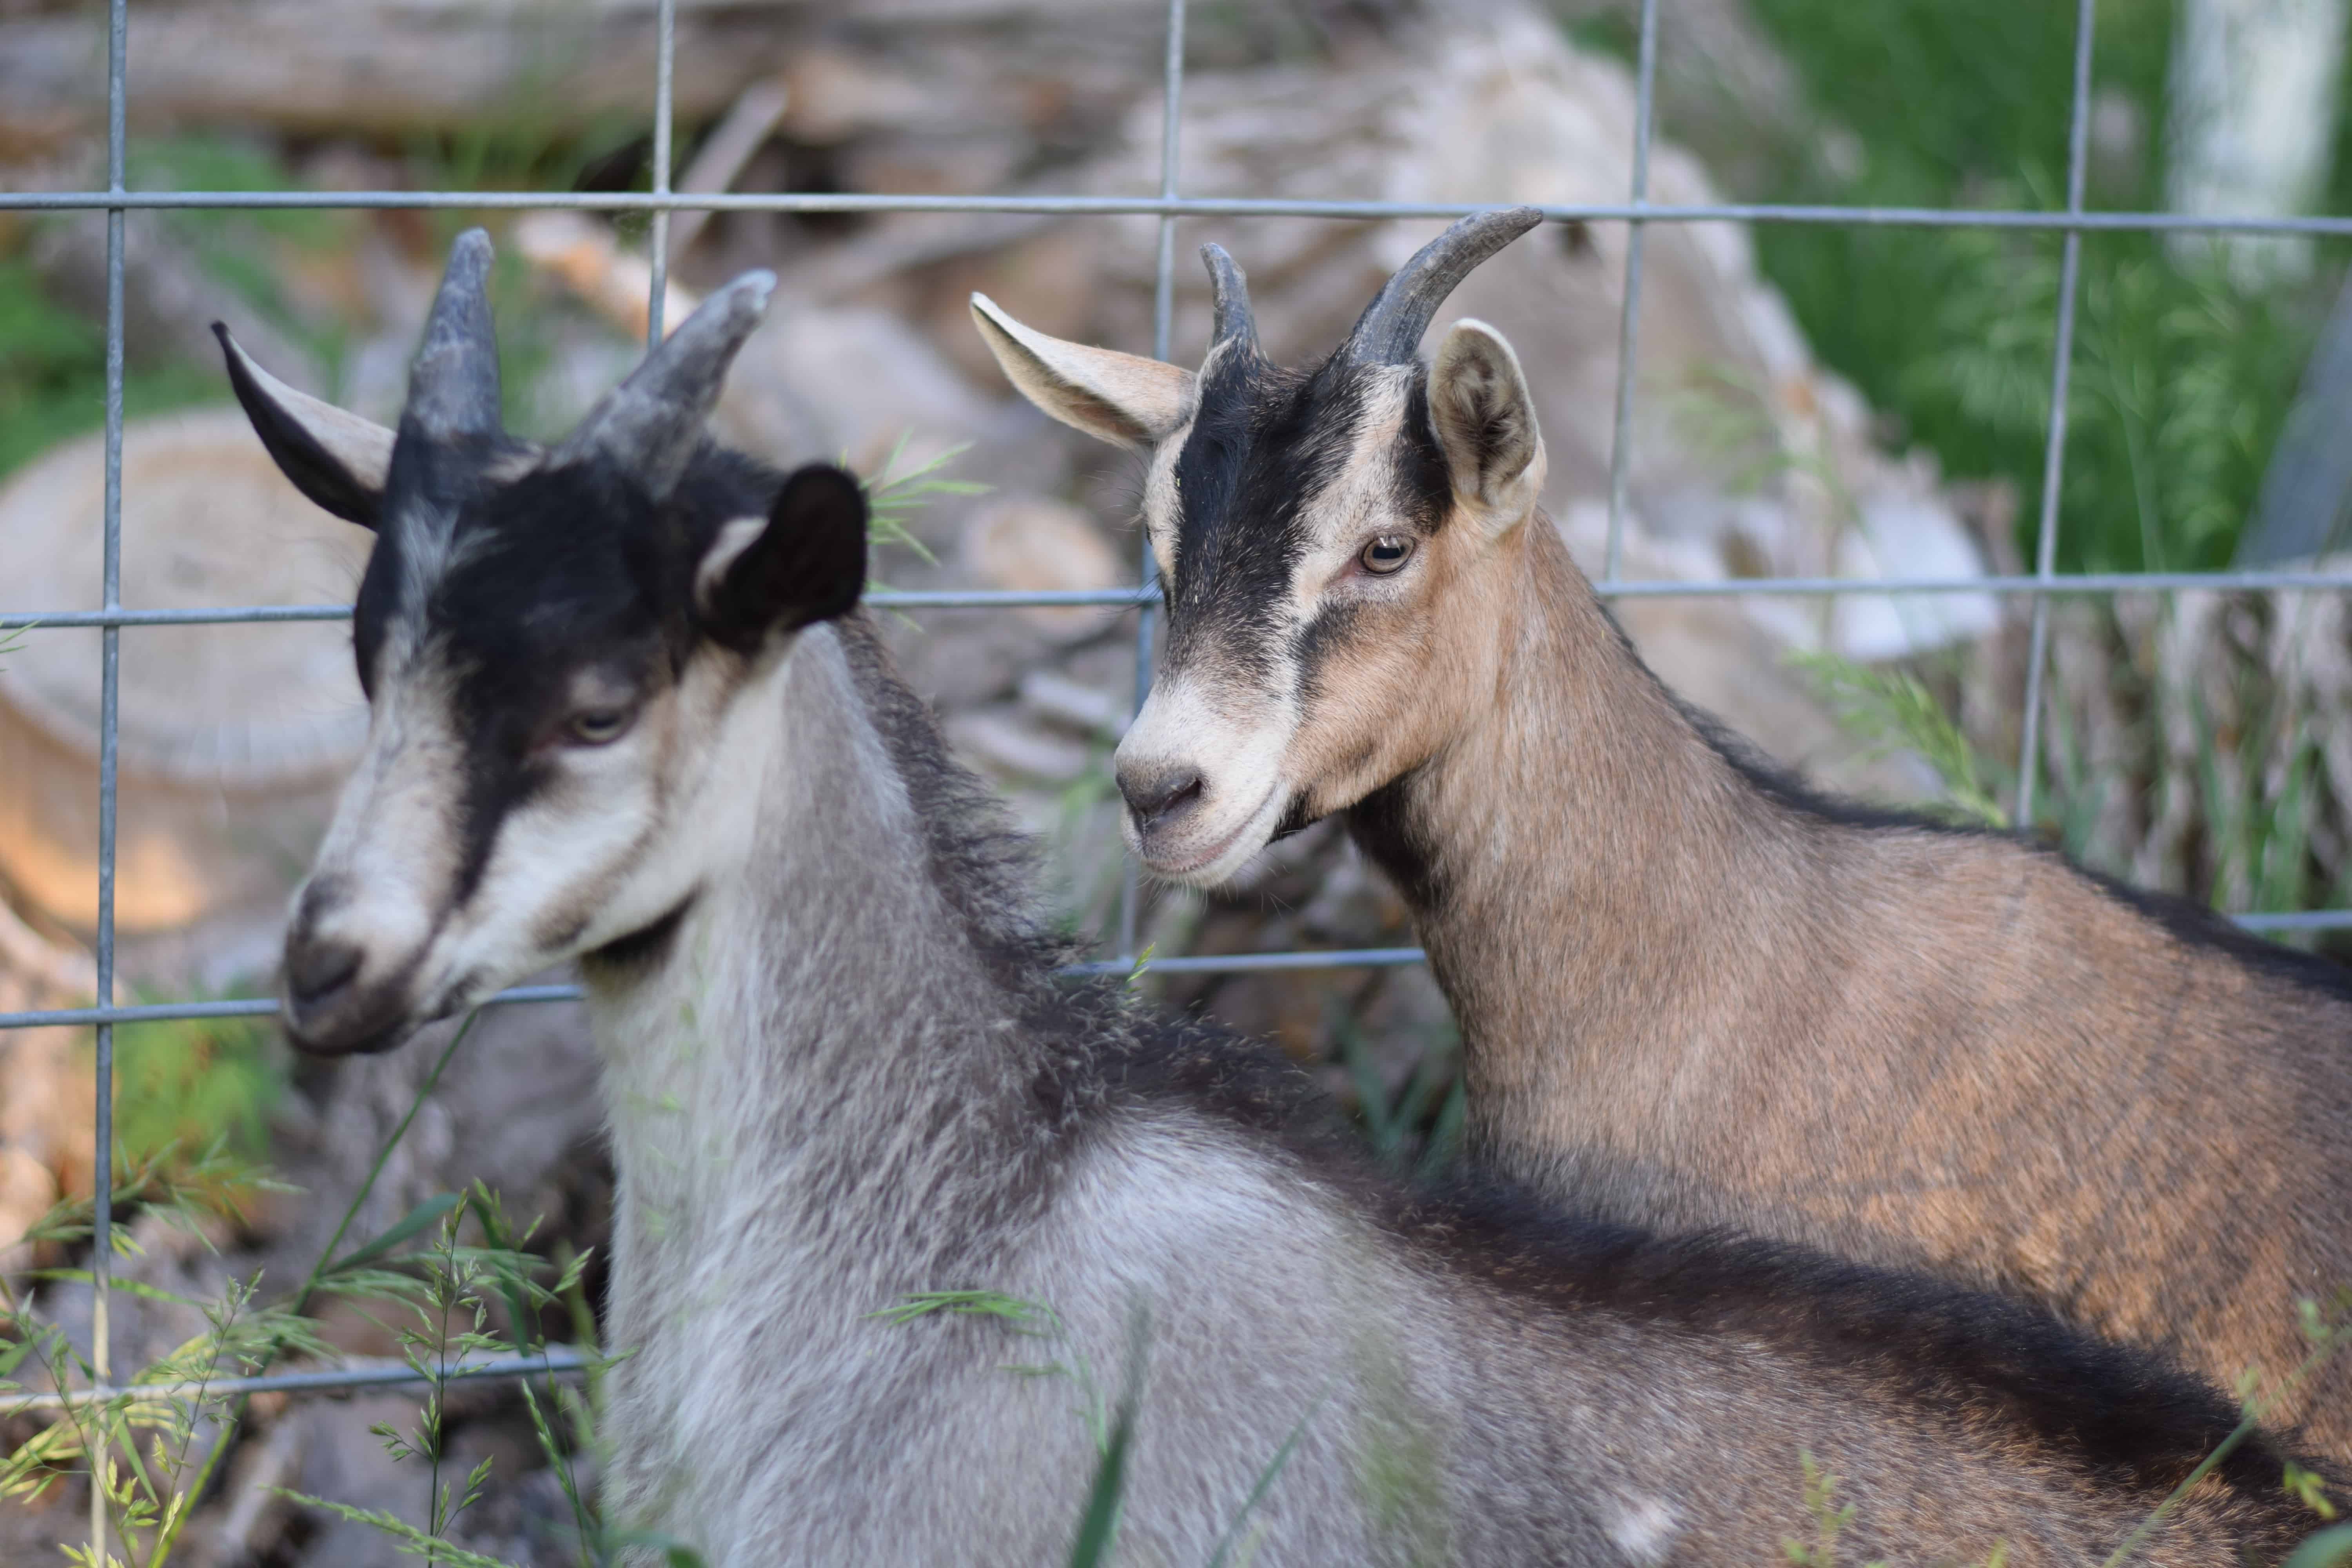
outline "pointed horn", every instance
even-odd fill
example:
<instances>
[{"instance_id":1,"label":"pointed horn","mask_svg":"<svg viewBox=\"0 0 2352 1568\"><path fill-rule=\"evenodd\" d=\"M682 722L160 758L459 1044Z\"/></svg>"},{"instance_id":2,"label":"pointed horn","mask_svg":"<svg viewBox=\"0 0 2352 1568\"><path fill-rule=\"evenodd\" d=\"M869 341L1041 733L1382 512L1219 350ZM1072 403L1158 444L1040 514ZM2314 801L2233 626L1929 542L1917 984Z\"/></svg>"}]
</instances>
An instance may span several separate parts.
<instances>
[{"instance_id":1,"label":"pointed horn","mask_svg":"<svg viewBox=\"0 0 2352 1568\"><path fill-rule=\"evenodd\" d=\"M1257 336L1244 275L1232 258L1219 244L1203 244L1201 253L1213 285L1214 314L1211 345L1212 353L1222 345L1231 344L1244 357L1255 357L1258 352Z\"/></svg>"},{"instance_id":2,"label":"pointed horn","mask_svg":"<svg viewBox=\"0 0 2352 1568\"><path fill-rule=\"evenodd\" d=\"M599 457L634 473L656 499L666 498L679 482L700 439L731 361L761 320L777 282L774 273L762 269L746 273L710 296L614 391L600 402L557 450L558 463Z\"/></svg>"},{"instance_id":3,"label":"pointed horn","mask_svg":"<svg viewBox=\"0 0 2352 1568\"><path fill-rule=\"evenodd\" d=\"M493 251L487 233L478 226L460 235L455 243L413 366L404 421L412 420L432 435L495 434L502 427L499 360L486 288Z\"/></svg>"},{"instance_id":4,"label":"pointed horn","mask_svg":"<svg viewBox=\"0 0 2352 1568\"><path fill-rule=\"evenodd\" d=\"M1470 272L1513 240L1542 221L1542 210L1532 205L1481 212L1460 220L1416 253L1390 279L1359 320L1341 353L1344 357L1360 363L1385 364L1411 363L1417 356L1419 342L1440 306Z\"/></svg>"}]
</instances>

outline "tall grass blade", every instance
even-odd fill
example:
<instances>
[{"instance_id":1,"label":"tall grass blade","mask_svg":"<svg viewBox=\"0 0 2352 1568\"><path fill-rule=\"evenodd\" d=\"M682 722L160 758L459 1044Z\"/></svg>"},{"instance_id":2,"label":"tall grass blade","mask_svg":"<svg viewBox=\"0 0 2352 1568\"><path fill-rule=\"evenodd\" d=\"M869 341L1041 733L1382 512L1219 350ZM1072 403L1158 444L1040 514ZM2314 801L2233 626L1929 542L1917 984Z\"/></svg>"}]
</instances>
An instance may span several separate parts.
<instances>
[{"instance_id":1,"label":"tall grass blade","mask_svg":"<svg viewBox=\"0 0 2352 1568\"><path fill-rule=\"evenodd\" d=\"M1139 1304L1131 1313L1123 1386L1108 1431L1103 1435L1094 1479L1068 1562L1068 1568L1100 1568L1108 1560L1116 1538L1123 1504L1126 1466L1142 1393L1146 1346L1149 1331L1148 1312Z\"/></svg>"},{"instance_id":2,"label":"tall grass blade","mask_svg":"<svg viewBox=\"0 0 2352 1568\"><path fill-rule=\"evenodd\" d=\"M1289 1433L1259 1477L1219 1542L1208 1563L1208 1568L1229 1568L1230 1559L1252 1512L1266 1496L1297 1449L1311 1422L1328 1402L1331 1392L1328 1384Z\"/></svg>"},{"instance_id":3,"label":"tall grass blade","mask_svg":"<svg viewBox=\"0 0 2352 1568\"><path fill-rule=\"evenodd\" d=\"M1088 1500L1069 1559L1069 1568L1098 1568L1107 1562L1116 1533L1123 1500L1125 1465L1132 1436L1135 1411L1133 1399L1122 1398L1105 1448L1098 1461Z\"/></svg>"},{"instance_id":4,"label":"tall grass blade","mask_svg":"<svg viewBox=\"0 0 2352 1568\"><path fill-rule=\"evenodd\" d=\"M460 1194L445 1193L425 1200L388 1228L341 1258L333 1261L319 1271L320 1279L350 1272L387 1256L411 1238L437 1223L457 1207L461 1200Z\"/></svg>"}]
</instances>

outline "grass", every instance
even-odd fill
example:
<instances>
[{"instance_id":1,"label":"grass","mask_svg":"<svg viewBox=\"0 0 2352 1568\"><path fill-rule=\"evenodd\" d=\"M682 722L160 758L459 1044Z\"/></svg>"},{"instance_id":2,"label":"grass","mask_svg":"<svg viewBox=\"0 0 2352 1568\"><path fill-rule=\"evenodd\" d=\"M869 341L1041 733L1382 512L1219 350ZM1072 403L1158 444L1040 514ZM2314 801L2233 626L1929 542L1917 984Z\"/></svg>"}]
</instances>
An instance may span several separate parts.
<instances>
[{"instance_id":1,"label":"grass","mask_svg":"<svg viewBox=\"0 0 2352 1568\"><path fill-rule=\"evenodd\" d=\"M126 1158L135 1163L172 1156L169 1152L222 1148L240 1160L259 1161L268 1154L268 1115L286 1082L275 1029L265 1017L174 1020L119 1026L115 1037L115 1134Z\"/></svg>"},{"instance_id":2,"label":"grass","mask_svg":"<svg viewBox=\"0 0 2352 1568\"><path fill-rule=\"evenodd\" d=\"M102 426L105 416L104 335L100 325L58 305L45 289L29 261L0 253L0 342L8 346L0 359L0 479L63 441ZM200 401L216 390L214 381L193 365L178 363L125 370L124 395L126 417L142 416Z\"/></svg>"},{"instance_id":3,"label":"grass","mask_svg":"<svg viewBox=\"0 0 2352 1568\"><path fill-rule=\"evenodd\" d=\"M1436 1037L1424 1040L1409 1074L1393 1091L1387 1087L1360 1024L1353 1016L1337 1015L1330 1026L1339 1045L1340 1060L1354 1089L1359 1125L1378 1161L1393 1175L1417 1183L1428 1183L1445 1173L1460 1157L1467 1093L1459 1061L1459 1037L1449 1024Z\"/></svg>"},{"instance_id":4,"label":"grass","mask_svg":"<svg viewBox=\"0 0 2352 1568\"><path fill-rule=\"evenodd\" d=\"M2148 235L2109 235L2086 240L2058 552L2063 570L2200 569L2227 564L2251 510L2315 333L2342 269L2332 260L2305 282L2249 292L2200 268L2179 264ZM2063 205L2071 93L2074 7L2018 0L1957 8L1942 0L1757 0L1753 12L1790 64L1819 125L1770 128L1752 140L1769 145L1763 184L1740 195L1775 201L1927 206ZM1892 425L1896 443L1926 445L1955 477L2006 477L2024 497L2039 494L2047 421L2060 245L2054 237L1967 230L1761 224L1752 230L1763 272L1785 294L1820 359L1855 384ZM2098 160L2089 197L2094 206L2162 206L2161 127L2174 14L2169 0L2101 0L2094 81L2141 127L2138 152ZM2352 117L2339 117L2334 211L2352 201ZM1585 28L1585 41L1622 51L1623 28ZM2021 508L2018 546L2030 562L2037 514ZM1830 140L1853 151L1850 159L1827 153Z\"/></svg>"},{"instance_id":5,"label":"grass","mask_svg":"<svg viewBox=\"0 0 2352 1568\"><path fill-rule=\"evenodd\" d=\"M2197 748L2186 778L2171 779L2159 770L2155 788L2194 788L2200 807L2201 887L2191 891L2225 913L2296 912L2352 905L2352 865L2330 866L2321 851L2322 757L2311 714L2287 711L2266 675L2242 669L2237 717L2226 720L2211 713L2194 685L2174 698L2188 707ZM1981 753L1918 676L1902 668L1876 668L1826 653L1796 653L1788 661L1805 674L1842 727L1868 743L1873 758L1903 751L1923 761L1939 781L1938 795L1910 805L1967 824L2003 828L2013 825L2002 803L2015 790L2015 770ZM2035 824L2075 858L2095 864L2091 839L2103 793L2119 782L2089 765L2063 725L2054 723L2045 749L2045 770L2055 775ZM2101 868L2127 879L2132 868L2111 864Z\"/></svg>"},{"instance_id":6,"label":"grass","mask_svg":"<svg viewBox=\"0 0 2352 1568\"><path fill-rule=\"evenodd\" d=\"M1919 678L1906 670L1871 668L1832 654L1799 651L1788 662L1809 677L1839 725L1866 742L1872 761L1906 751L1926 763L1940 781L1943 796L1929 806L1964 823L1998 827L2009 826L2009 816L1998 801L1997 767L1982 758Z\"/></svg>"},{"instance_id":7,"label":"grass","mask_svg":"<svg viewBox=\"0 0 2352 1568\"><path fill-rule=\"evenodd\" d=\"M988 493L987 485L946 478L946 471L969 447L970 442L949 447L919 463L910 463L906 456L912 431L902 433L877 471L861 478L868 510L868 538L877 546L892 545L908 549L927 563L937 565L937 557L909 529L912 520L940 497L967 497Z\"/></svg>"},{"instance_id":8,"label":"grass","mask_svg":"<svg viewBox=\"0 0 2352 1568\"><path fill-rule=\"evenodd\" d=\"M105 348L103 322L67 305L44 283L30 257L39 223L0 225L0 479L64 441L102 426L105 408ZM373 218L365 214L315 211L187 211L141 213L131 218L314 356L326 374L331 396L350 343L345 327L332 312L303 310L285 284L289 272L336 267L355 248ZM404 151L411 184L441 189L603 188L646 188L644 160L625 157L637 132L618 118L575 128L559 121L544 103L518 100L472 130L415 140ZM128 182L133 189L299 190L304 183L286 160L261 145L222 135L188 134L134 139L128 153ZM526 263L503 256L491 278L512 426L525 436L546 433L530 390L551 361L553 342L544 313L524 309L534 290ZM124 371L124 415L133 420L228 395L216 359L182 359L132 340ZM460 211L436 211L417 216L438 248L477 218Z\"/></svg>"}]
</instances>

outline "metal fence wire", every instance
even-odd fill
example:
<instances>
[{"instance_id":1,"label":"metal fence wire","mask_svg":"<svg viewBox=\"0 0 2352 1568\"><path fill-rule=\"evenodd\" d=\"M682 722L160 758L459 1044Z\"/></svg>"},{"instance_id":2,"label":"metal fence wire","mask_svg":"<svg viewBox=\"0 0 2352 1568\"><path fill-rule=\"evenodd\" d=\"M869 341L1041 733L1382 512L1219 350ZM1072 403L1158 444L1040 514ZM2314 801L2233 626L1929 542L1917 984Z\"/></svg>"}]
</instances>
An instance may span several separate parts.
<instances>
[{"instance_id":1,"label":"metal fence wire","mask_svg":"<svg viewBox=\"0 0 2352 1568\"><path fill-rule=\"evenodd\" d=\"M2273 571L2058 574L2055 561L2082 242L2085 232L2165 231L2352 237L2352 216L2235 216L2084 210L2095 0L2077 0L2065 204L2062 210L1985 210L1753 204L1654 205L1648 199L1660 0L1641 0L1636 62L1636 128L1627 201L1546 207L1549 222L1626 222L1630 230L1620 329L1605 562L1596 587L1604 597L1985 593L2029 597L2032 605L2016 815L2029 820L2039 763L2051 599L2129 591L2352 589L2352 573ZM1744 578L1700 583L1627 580L1620 575L1643 280L1643 238L1649 223L1722 222L2054 230L2063 237L2045 454L2032 574L1963 578ZM0 1031L60 1026L96 1027L95 1149L110 1150L114 1027L150 1021L269 1016L277 1005L267 998L114 1005L116 821L120 636L126 627L341 619L350 606L328 605L138 610L120 603L124 359L124 227L129 211L168 209L580 209L650 215L648 345L662 336L670 216L678 210L793 213L981 213L1159 216L1153 351L1169 354L1176 222L1182 217L1447 218L1478 209L1444 203L1234 199L1180 195L1178 178L1186 0L1168 0L1160 190L1132 196L673 193L670 183L676 0L658 0L650 193L416 191L132 191L125 188L128 0L109 0L107 189L102 191L0 192L0 211L102 210L107 214L102 608L92 611L0 615L0 629L101 628L100 804L95 1006L0 1014ZM965 611L1079 605L1137 608L1135 704L1148 693L1157 589L1148 545L1133 588L1057 592L874 592L868 602L903 611ZM113 1398L109 1339L112 1221L110 1160L95 1160L93 1388L13 1400L3 1408L27 1409ZM1418 948L1154 958L1154 970L1180 974L1420 963ZM424 1381L410 1368L380 1366L289 1373L214 1383L209 1391L313 1393ZM1126 973L1136 963L1139 881L1130 863L1118 900L1118 954L1080 971ZM2239 917L2248 929L2279 931L2352 928L2352 910ZM469 1362L460 1375L509 1376L578 1368L577 1354ZM509 989L498 1005L574 999L578 988L560 985ZM102 1553L106 1524L95 1496L90 1531Z\"/></svg>"}]
</instances>

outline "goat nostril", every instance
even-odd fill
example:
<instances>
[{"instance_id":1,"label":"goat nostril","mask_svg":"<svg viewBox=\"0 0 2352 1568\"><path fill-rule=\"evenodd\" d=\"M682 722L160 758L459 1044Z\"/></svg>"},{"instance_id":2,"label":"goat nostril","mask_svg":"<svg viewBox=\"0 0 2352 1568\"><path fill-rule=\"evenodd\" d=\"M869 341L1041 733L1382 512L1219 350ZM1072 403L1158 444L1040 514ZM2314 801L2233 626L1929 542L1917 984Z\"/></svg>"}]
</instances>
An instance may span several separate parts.
<instances>
[{"instance_id":1,"label":"goat nostril","mask_svg":"<svg viewBox=\"0 0 2352 1568\"><path fill-rule=\"evenodd\" d=\"M1132 815L1139 826L1152 827L1185 812L1202 796L1205 783L1196 770L1179 767L1146 777L1120 776L1119 784Z\"/></svg>"},{"instance_id":2,"label":"goat nostril","mask_svg":"<svg viewBox=\"0 0 2352 1568\"><path fill-rule=\"evenodd\" d=\"M355 945L334 942L304 942L288 960L288 986L290 998L299 1005L311 1005L324 1000L351 984L362 967L362 954Z\"/></svg>"}]
</instances>

